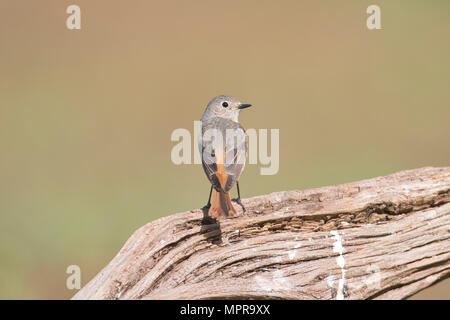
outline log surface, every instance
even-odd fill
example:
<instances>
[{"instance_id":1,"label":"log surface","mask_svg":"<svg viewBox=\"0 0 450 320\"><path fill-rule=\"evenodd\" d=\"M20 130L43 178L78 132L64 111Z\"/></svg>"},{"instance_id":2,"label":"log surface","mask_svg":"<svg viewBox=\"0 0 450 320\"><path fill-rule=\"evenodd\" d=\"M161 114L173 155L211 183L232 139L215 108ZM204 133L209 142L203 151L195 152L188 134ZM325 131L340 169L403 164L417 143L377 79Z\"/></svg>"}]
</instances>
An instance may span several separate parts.
<instances>
[{"instance_id":1,"label":"log surface","mask_svg":"<svg viewBox=\"0 0 450 320\"><path fill-rule=\"evenodd\" d=\"M209 218L199 209L168 216L149 223L137 230L110 263L73 297L73 299L399 299L406 298L427 287L450 276L450 167L440 168L427 167L351 183L308 190L278 192L242 200L247 209L244 214L237 204L238 216L217 221Z\"/></svg>"}]
</instances>

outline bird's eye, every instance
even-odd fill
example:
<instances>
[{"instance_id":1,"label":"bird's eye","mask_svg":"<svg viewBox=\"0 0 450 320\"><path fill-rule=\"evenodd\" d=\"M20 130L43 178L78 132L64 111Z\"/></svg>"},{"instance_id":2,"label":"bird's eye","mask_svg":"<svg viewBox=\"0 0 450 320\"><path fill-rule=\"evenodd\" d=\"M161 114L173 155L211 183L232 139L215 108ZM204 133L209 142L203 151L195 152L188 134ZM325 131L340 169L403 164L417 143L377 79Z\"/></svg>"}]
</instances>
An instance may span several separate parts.
<instances>
[{"instance_id":1,"label":"bird's eye","mask_svg":"<svg viewBox=\"0 0 450 320\"><path fill-rule=\"evenodd\" d=\"M227 102L223 102L222 105L224 107L228 107L228 103Z\"/></svg>"}]
</instances>

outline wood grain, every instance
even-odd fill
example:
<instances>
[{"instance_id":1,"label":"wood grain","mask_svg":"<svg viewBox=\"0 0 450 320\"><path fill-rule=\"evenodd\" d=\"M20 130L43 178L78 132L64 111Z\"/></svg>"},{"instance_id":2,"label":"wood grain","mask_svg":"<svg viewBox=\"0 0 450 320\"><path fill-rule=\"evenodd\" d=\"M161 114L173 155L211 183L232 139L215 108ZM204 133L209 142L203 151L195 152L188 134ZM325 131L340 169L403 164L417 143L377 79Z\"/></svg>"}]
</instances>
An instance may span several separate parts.
<instances>
[{"instance_id":1,"label":"wood grain","mask_svg":"<svg viewBox=\"0 0 450 320\"><path fill-rule=\"evenodd\" d=\"M433 168L427 167L351 183L308 190L284 191L242 200L248 212L238 211L237 217L217 221L208 217L199 209L168 216L149 223L137 230L110 263L73 297L73 299L403 299L450 276L450 168Z\"/></svg>"}]
</instances>

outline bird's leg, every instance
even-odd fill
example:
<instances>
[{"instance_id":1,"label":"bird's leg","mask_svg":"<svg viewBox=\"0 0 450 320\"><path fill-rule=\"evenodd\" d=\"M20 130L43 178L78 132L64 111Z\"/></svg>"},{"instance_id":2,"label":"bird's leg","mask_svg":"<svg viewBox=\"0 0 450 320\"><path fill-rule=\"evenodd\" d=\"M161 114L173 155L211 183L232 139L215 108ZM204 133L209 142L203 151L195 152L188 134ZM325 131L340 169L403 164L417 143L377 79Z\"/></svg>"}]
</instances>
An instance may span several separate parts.
<instances>
[{"instance_id":1,"label":"bird's leg","mask_svg":"<svg viewBox=\"0 0 450 320\"><path fill-rule=\"evenodd\" d=\"M245 213L246 211L246 209L242 203L241 200L239 185L238 181L236 184L237 187L238 197L239 198L235 199L236 203L238 203L242 208Z\"/></svg>"},{"instance_id":2,"label":"bird's leg","mask_svg":"<svg viewBox=\"0 0 450 320\"><path fill-rule=\"evenodd\" d=\"M211 205L211 201L210 203L212 192L213 186L211 186L211 187L208 200L207 204L202 208L205 209L209 209Z\"/></svg>"}]
</instances>

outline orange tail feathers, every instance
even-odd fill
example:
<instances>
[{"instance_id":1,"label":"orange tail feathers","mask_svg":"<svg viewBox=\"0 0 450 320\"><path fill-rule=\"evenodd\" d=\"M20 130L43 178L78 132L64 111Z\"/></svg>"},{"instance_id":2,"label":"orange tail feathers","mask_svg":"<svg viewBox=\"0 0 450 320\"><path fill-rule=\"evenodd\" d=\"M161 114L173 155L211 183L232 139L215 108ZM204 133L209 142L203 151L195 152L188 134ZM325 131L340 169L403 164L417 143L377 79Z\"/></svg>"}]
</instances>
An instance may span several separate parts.
<instances>
[{"instance_id":1,"label":"orange tail feathers","mask_svg":"<svg viewBox=\"0 0 450 320\"><path fill-rule=\"evenodd\" d=\"M209 210L209 215L214 218L217 218L225 216L234 215L236 214L236 211L233 206L231 200L230 195L228 192L220 191L216 191L214 188L213 191L211 206Z\"/></svg>"}]
</instances>

